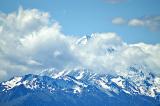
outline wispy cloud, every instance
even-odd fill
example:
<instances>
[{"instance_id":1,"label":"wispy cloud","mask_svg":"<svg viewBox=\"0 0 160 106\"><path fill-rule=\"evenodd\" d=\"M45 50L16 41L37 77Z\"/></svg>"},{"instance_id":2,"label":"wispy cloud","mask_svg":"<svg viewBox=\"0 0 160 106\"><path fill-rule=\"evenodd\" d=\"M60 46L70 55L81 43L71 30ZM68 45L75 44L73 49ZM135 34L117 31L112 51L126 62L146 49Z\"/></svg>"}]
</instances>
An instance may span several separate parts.
<instances>
[{"instance_id":1,"label":"wispy cloud","mask_svg":"<svg viewBox=\"0 0 160 106\"><path fill-rule=\"evenodd\" d=\"M117 17L112 20L112 23L117 25L121 24L120 25L124 24L132 27L145 27L152 31L160 31L160 16L151 16L149 17L137 18L129 19L125 19L121 17ZM127 23L124 23L125 22Z\"/></svg>"},{"instance_id":2,"label":"wispy cloud","mask_svg":"<svg viewBox=\"0 0 160 106\"><path fill-rule=\"evenodd\" d=\"M90 39L83 39L88 42L84 45L77 45L76 42L80 37L74 36L68 36L64 35L61 31L61 26L57 22L53 22L48 13L40 11L36 9L26 9L20 8L18 12L8 13L10 14L0 13L0 56L0 81L10 77L14 75L19 75L29 73L35 73L43 69L47 68L54 67L60 70L67 68L82 67L99 72L114 73L118 74L127 72L128 67L135 64L144 65L148 67L146 71L151 71L157 74L160 74L160 65L159 67L160 59L160 44L154 45L146 44L142 43L134 44L128 44L123 41L116 33L94 33ZM118 19L116 23L121 24L123 19ZM114 50L114 53L109 53L110 48Z\"/></svg>"},{"instance_id":3,"label":"wispy cloud","mask_svg":"<svg viewBox=\"0 0 160 106\"><path fill-rule=\"evenodd\" d=\"M131 19L130 21L129 19L128 25L131 26L144 26L144 21L139 19Z\"/></svg>"},{"instance_id":4,"label":"wispy cloud","mask_svg":"<svg viewBox=\"0 0 160 106\"><path fill-rule=\"evenodd\" d=\"M128 24L131 26L138 26L145 27L151 30L152 31L160 31L160 16L150 16L152 17L148 17L133 19L131 19Z\"/></svg>"},{"instance_id":5,"label":"wispy cloud","mask_svg":"<svg viewBox=\"0 0 160 106\"><path fill-rule=\"evenodd\" d=\"M113 19L112 22L114 24L121 25L126 23L126 20L121 17L117 17Z\"/></svg>"}]
</instances>

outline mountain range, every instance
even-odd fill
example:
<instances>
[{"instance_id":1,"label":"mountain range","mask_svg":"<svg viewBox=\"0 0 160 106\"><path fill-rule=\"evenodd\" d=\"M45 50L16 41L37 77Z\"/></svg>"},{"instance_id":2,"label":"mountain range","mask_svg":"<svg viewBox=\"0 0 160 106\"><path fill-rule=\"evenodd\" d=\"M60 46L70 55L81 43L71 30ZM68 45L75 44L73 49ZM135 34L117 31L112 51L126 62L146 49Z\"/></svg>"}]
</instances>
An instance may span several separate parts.
<instances>
[{"instance_id":1,"label":"mountain range","mask_svg":"<svg viewBox=\"0 0 160 106\"><path fill-rule=\"evenodd\" d=\"M160 97L159 93L160 89L160 78L156 77L150 73L146 75L141 71L134 67L130 67L131 74L126 77L93 72L86 69L80 68L69 70L65 70L59 71L53 68L45 70L38 75L29 74L27 75L14 77L7 81L0 83L0 102L1 106L99 106L97 105L104 106L118 106L116 105L125 106L160 106Z\"/></svg>"},{"instance_id":2,"label":"mountain range","mask_svg":"<svg viewBox=\"0 0 160 106\"><path fill-rule=\"evenodd\" d=\"M0 106L119 106L160 106L160 77L153 73L145 71L146 65L135 64L128 67L127 72L123 73L123 72L118 74L114 73L110 73L100 72L97 70L88 69L83 67L70 68L66 68L62 70L59 70L55 68L49 68L44 70L38 74L29 74L22 76L16 76L6 81L0 82ZM75 43L81 46L86 45L89 39L95 36L84 36ZM110 47L106 49L106 54L111 54L115 52L115 48Z\"/></svg>"}]
</instances>

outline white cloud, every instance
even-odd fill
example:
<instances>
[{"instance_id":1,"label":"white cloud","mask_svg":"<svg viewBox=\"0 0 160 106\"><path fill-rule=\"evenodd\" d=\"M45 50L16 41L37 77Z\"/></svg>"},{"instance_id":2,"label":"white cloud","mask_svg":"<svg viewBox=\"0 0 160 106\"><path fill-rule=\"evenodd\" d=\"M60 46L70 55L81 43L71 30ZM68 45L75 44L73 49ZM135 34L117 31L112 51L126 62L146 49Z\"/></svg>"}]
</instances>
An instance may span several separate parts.
<instances>
[{"instance_id":1,"label":"white cloud","mask_svg":"<svg viewBox=\"0 0 160 106\"><path fill-rule=\"evenodd\" d=\"M61 55L61 52L59 51L56 51L52 54L56 57Z\"/></svg>"},{"instance_id":2,"label":"white cloud","mask_svg":"<svg viewBox=\"0 0 160 106\"><path fill-rule=\"evenodd\" d=\"M128 24L130 26L143 26L144 24L145 23L141 20L139 19L133 19L129 21Z\"/></svg>"},{"instance_id":3,"label":"white cloud","mask_svg":"<svg viewBox=\"0 0 160 106\"><path fill-rule=\"evenodd\" d=\"M20 75L28 73L35 73L41 71L42 69L54 67L57 69L61 70L65 68L83 67L92 70L99 72L115 73L126 72L128 67L132 65L137 64L143 65L148 67L147 69L157 74L160 74L160 68L158 64L160 61L160 44L154 45L146 44L142 43L136 44L127 44L115 33L96 33L91 35L91 38L83 38L86 42L85 45L77 45L76 42L80 37L76 36L67 36L61 33L61 28L59 24L51 19L50 18L48 13L40 11L36 9L31 9L23 10L21 7L18 12L10 13L11 14L0 13L0 59L0 79L3 80L8 78L14 75Z\"/></svg>"},{"instance_id":4,"label":"white cloud","mask_svg":"<svg viewBox=\"0 0 160 106\"><path fill-rule=\"evenodd\" d=\"M118 25L124 24L128 24L128 26L135 27L143 27L147 28L152 31L160 31L160 16L152 16L148 17L138 18L128 19L128 20L121 17L117 17L112 20L112 23Z\"/></svg>"},{"instance_id":5,"label":"white cloud","mask_svg":"<svg viewBox=\"0 0 160 106\"><path fill-rule=\"evenodd\" d=\"M112 22L114 24L120 25L125 24L126 20L121 17L117 17L113 19Z\"/></svg>"},{"instance_id":6,"label":"white cloud","mask_svg":"<svg viewBox=\"0 0 160 106\"><path fill-rule=\"evenodd\" d=\"M144 20L145 24L150 30L155 31L160 31L160 16L154 16L150 17L145 17Z\"/></svg>"},{"instance_id":7,"label":"white cloud","mask_svg":"<svg viewBox=\"0 0 160 106\"><path fill-rule=\"evenodd\" d=\"M151 30L152 31L160 31L160 16L153 16L149 17L145 17L140 19L141 18L137 19L139 18L135 19L132 19L127 23L131 26L138 26L145 27Z\"/></svg>"}]
</instances>

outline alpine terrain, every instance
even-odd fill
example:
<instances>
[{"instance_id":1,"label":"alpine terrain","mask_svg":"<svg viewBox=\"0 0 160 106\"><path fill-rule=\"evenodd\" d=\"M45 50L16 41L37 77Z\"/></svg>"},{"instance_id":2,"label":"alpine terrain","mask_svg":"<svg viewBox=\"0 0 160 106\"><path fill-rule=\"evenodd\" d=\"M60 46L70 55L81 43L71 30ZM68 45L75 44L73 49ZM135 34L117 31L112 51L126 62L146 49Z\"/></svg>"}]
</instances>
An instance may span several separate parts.
<instances>
[{"instance_id":1,"label":"alpine terrain","mask_svg":"<svg viewBox=\"0 0 160 106\"><path fill-rule=\"evenodd\" d=\"M137 64L133 64L135 65L130 66L125 73L113 74L112 73L98 72L97 70L93 70L81 67L73 68L66 68L62 70L58 70L55 68L44 69L41 73L34 75L35 74L30 74L22 76L18 76L14 77L9 80L0 83L0 106L160 106L160 77L150 72L146 72L146 67L148 66ZM85 45L91 37L84 36L75 43L81 46ZM115 48L106 48L106 56L115 52Z\"/></svg>"}]
</instances>

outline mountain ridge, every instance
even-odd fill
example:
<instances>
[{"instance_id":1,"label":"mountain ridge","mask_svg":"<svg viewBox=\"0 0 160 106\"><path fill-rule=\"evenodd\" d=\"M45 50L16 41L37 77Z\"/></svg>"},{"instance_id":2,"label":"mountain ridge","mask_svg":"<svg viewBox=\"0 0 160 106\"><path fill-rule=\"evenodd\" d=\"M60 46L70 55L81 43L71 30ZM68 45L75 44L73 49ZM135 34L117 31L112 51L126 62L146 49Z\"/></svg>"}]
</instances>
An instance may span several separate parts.
<instances>
[{"instance_id":1,"label":"mountain ridge","mask_svg":"<svg viewBox=\"0 0 160 106\"><path fill-rule=\"evenodd\" d=\"M22 76L16 76L6 81L0 82L0 97L4 97L0 99L0 105L5 106L53 106L53 105L60 106L99 106L97 105L104 106L115 106L119 105L124 106L160 106L160 77L157 76L149 71L148 72L148 67L144 64L133 64L126 69L126 71L115 70L115 72L110 71L110 74L107 70L101 71L94 69L95 70L84 68L85 67L68 68L61 70L54 68L49 68L44 70L38 74L29 74ZM89 36L85 36L81 38L75 42L76 46L85 47L90 40L96 39L97 35L93 35ZM109 56L116 54L119 49L109 45L101 48L104 55Z\"/></svg>"},{"instance_id":2,"label":"mountain ridge","mask_svg":"<svg viewBox=\"0 0 160 106\"><path fill-rule=\"evenodd\" d=\"M136 105L132 104L131 100L137 99L141 106L143 104L150 106L158 105L157 106L160 104L158 91L157 93L156 91L150 93L149 89L152 88L152 90L155 86L148 80L139 87L140 84L136 83L130 79L129 78L127 79L122 76L115 76L107 74L101 74L89 71L90 70L84 69L77 69L69 70L55 71L55 69L48 69L37 75L29 74L24 76L18 77L14 77L8 81L0 83L0 95L6 98L11 98L13 99L0 99L0 103L4 103L4 104L12 101L15 99L25 97L29 94L36 96L33 94L39 95L39 93L42 95L46 93L48 94L47 98L50 99L55 99L55 95L53 98L52 96L57 94L56 98L63 98L59 100L63 103L65 101L63 97L62 95L64 95L64 97L71 97L73 101L68 100L65 102L73 103L73 104L78 106L79 102L74 104L74 101L81 101L78 99L84 99L82 98L86 95L93 99L94 100L96 100L94 97L101 99L97 102L100 103L100 104L104 102L105 103L101 106L105 105L110 104L114 105L113 101L114 101L116 106L118 102L119 103L125 106L129 103L123 98L129 98L129 102L134 106ZM57 101L53 101L59 106L63 105ZM156 78L153 74L150 78L151 79ZM93 101L91 100L88 105L93 105L91 101ZM72 96L73 96L77 97L73 99ZM12 96L10 97L10 95L14 95L13 98ZM105 99L110 101L104 101ZM85 106L85 103L82 104ZM19 95L16 97L14 96ZM100 95L102 96L97 96Z\"/></svg>"}]
</instances>

